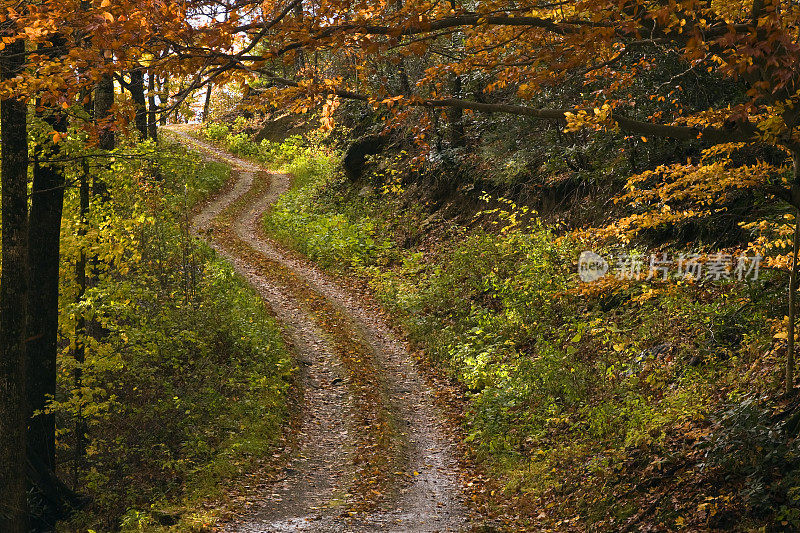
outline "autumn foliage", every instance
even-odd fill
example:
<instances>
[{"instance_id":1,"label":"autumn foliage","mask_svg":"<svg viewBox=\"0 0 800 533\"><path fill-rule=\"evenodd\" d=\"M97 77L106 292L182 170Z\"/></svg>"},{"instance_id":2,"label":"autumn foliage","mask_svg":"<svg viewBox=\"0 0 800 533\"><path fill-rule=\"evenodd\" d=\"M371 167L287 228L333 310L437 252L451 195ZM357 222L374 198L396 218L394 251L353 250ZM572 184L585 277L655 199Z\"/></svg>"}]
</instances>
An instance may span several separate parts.
<instances>
[{"instance_id":1,"label":"autumn foliage","mask_svg":"<svg viewBox=\"0 0 800 533\"><path fill-rule=\"evenodd\" d=\"M359 155L358 168L369 168L370 158L391 147L399 159L371 177L388 206L411 214L397 222L376 209L371 219L304 211L303 201L321 199L323 205L351 205L326 195L326 186L347 188L332 178L308 192L289 195L273 216L273 231L293 226L295 235L278 235L322 261L342 260L371 281L423 346L447 355L455 379L474 397L470 438L480 453L530 454L577 427L573 421L591 411L588 432L625 439L625 447L677 446L679 432L711 447L709 463L719 468L747 418L763 441L771 426L759 403L720 413L719 434L672 404L669 420L646 431L635 427L632 403L646 411L679 366L672 353L654 352L620 327L602 325L608 313L634 322L636 309L665 307L669 329L699 351L698 339L718 340L716 296L736 309L767 308L743 343L756 361L747 371L762 377L780 365L786 398L794 399L800 209L800 5L783 0L608 0L435 2L427 0L184 0L44 0L40 2L4 1L0 7L0 95L4 112L3 259L5 319L50 285L48 312L57 322L47 329L48 384L70 392L54 403L56 389L39 392L33 410L49 417L46 441L56 443L55 414L75 418L71 443L78 457L99 453L108 463L123 464L126 458L113 439L136 439L118 427L87 448L82 436L113 400L86 399L107 394L136 401L111 363L110 348L124 346L123 324L95 313L104 294L146 301L136 283L176 284L144 255L127 255L155 220L177 231L152 213L167 164L153 155L157 136L157 124L194 117L205 93L204 122L213 107L252 118L293 113L316 117L323 135L348 131L375 141L373 153ZM760 256L776 297L759 299L715 285L682 280L644 285L650 279L604 280L594 285L572 283L572 259L579 246L612 253L634 248L676 255L693 246L703 264L716 254ZM397 251L384 227L406 224L406 242L425 241L419 231L434 219L400 202L407 185L436 191L418 204L444 206L454 195L479 188L498 176L513 176L501 184L539 207L574 198L573 207L543 223L532 209L505 198L462 225L505 222L493 235L478 234L450 247L447 259L422 246L416 256ZM299 143L250 142L245 118L236 127L210 126L205 133L228 149L265 162L291 157ZM13 384L25 372L29 340L20 323L36 323L35 313L5 323L3 384ZM15 439L17 453L0 456L16 486L15 514L24 497L22 421L0 429ZM619 372L620 359L637 353L663 357L663 366L645 364L648 382L637 389ZM580 355L593 350L603 354L609 383L586 385L595 370ZM538 155L530 161L486 156L497 145L519 149L526 141ZM576 468L593 443L580 434L584 448L534 464L551 468L560 461ZM723 404L705 381L679 400ZM29 236L57 263L40 280ZM516 412L500 404L508 399L495 383L508 379L509 390L528 390ZM511 433L522 411L542 422L535 436ZM218 295L227 273L209 260L207 294ZM147 305L191 307L192 297L167 293ZM610 404L626 411L625 428L602 426ZM139 320L167 340L176 316L165 322ZM625 448L609 461L630 466L640 459ZM573 377L561 378L562 368L540 354L561 354ZM23 410L31 406L10 385L0 389ZM591 388L606 402L575 410ZM55 444L48 446L43 472L55 471ZM513 178L526 172L545 176L540 183L517 183ZM658 338L658 320L650 315L641 331ZM95 470L83 478L76 458L74 478L107 483ZM564 325L563 317L586 312L592 320ZM56 355L75 360L56 376ZM187 361L160 369L174 379ZM76 238L60 236L62 215ZM689 308L700 310L704 326L687 316ZM555 415L566 395L579 400ZM170 202L179 203L178 191L163 189ZM156 396L154 382L143 378L141 386ZM201 339L209 358L215 339ZM133 284L116 294L112 281ZM510 365L513 357L531 362L529 367ZM336 234L322 246L317 232ZM29 155L34 178L28 199ZM130 243L110 242L127 231ZM282 395L284 382L275 383L271 393ZM30 141L13 143L12 130ZM534 310L529 302L539 299L548 303ZM740 321L739 309L723 321ZM768 348L751 339L769 337ZM573 512L583 501L564 504Z\"/></svg>"}]
</instances>

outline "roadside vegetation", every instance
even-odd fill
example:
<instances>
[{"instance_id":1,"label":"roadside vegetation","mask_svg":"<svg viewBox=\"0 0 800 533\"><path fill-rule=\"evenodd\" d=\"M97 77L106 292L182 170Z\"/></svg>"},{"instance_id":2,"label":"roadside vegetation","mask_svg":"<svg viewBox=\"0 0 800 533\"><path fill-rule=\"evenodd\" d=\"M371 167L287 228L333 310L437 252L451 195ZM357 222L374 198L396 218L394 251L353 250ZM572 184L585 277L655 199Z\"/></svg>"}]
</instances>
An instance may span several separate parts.
<instances>
[{"instance_id":1,"label":"roadside vegetation","mask_svg":"<svg viewBox=\"0 0 800 533\"><path fill-rule=\"evenodd\" d=\"M197 156L169 143L124 143L97 176L111 192L110 198L96 202L84 227L78 217L66 218L61 232L64 270L61 277L61 354L58 359L60 393L50 405L60 428L58 456L68 480L85 488L90 502L70 523L74 530L154 531L178 524L178 530L199 531L208 529L220 515L221 503L243 476L264 467L279 443L287 413L286 402L293 365L274 323L257 294L211 249L188 234L192 208L227 182L230 172L223 164L198 162ZM76 299L77 284L69 267L82 253L91 259L91 281L83 299ZM88 335L76 337L76 317L88 319ZM78 191L69 191L65 202L70 211L77 213ZM83 345L84 361L74 359L76 341Z\"/></svg>"},{"instance_id":2,"label":"roadside vegetation","mask_svg":"<svg viewBox=\"0 0 800 533\"><path fill-rule=\"evenodd\" d=\"M336 152L319 145L252 143L222 125L208 125L204 136L237 153L294 173L294 185L263 218L265 232L332 271L361 278L422 353L433 372L457 385L456 403L463 408L463 436L476 461L490 472L490 484L475 491L479 506L519 527L557 527L566 529L643 527L647 524L670 529L750 527L789 530L799 527L797 417L779 397L782 376L778 349L780 312L776 307L786 275L763 268L758 279L698 280L619 279L610 277L591 283L581 283L576 270L579 253L597 244L579 231L565 231L530 209L505 198L480 194L471 215L445 218L419 190L409 190L404 181L404 154L398 150L374 159L371 171L356 183L343 176ZM615 249L597 248L598 254L612 254ZM290 154L271 161L271 153Z\"/></svg>"}]
</instances>

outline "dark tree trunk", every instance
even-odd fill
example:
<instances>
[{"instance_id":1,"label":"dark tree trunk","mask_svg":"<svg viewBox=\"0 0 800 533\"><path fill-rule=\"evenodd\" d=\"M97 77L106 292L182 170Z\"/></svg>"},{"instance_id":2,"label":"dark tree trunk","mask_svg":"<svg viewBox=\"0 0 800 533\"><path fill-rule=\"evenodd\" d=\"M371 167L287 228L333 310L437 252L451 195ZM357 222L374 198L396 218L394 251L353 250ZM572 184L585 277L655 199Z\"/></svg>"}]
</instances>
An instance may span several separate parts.
<instances>
[{"instance_id":1,"label":"dark tree trunk","mask_svg":"<svg viewBox=\"0 0 800 533\"><path fill-rule=\"evenodd\" d=\"M463 110L458 108L452 108L449 113L450 131L450 143L452 148L463 148L466 144L465 131L463 121ZM452 88L453 98L460 98L462 90L462 81L461 76L455 76L453 80Z\"/></svg>"},{"instance_id":2,"label":"dark tree trunk","mask_svg":"<svg viewBox=\"0 0 800 533\"><path fill-rule=\"evenodd\" d=\"M450 124L449 133L449 140L452 148L462 148L466 146L465 130L463 120L463 109L453 107L450 111L448 118ZM453 79L451 91L454 98L461 98L463 81L461 75L455 75ZM463 36L457 32L452 35L451 39L452 45L456 50L463 46ZM452 10L458 9L458 0L450 0Z\"/></svg>"},{"instance_id":3,"label":"dark tree trunk","mask_svg":"<svg viewBox=\"0 0 800 533\"><path fill-rule=\"evenodd\" d=\"M405 59L401 54L399 57L398 72L400 83L402 93L407 96L411 95L412 91L410 82L405 63ZM403 7L403 0L397 0L395 3L396 12L400 12Z\"/></svg>"},{"instance_id":4,"label":"dark tree trunk","mask_svg":"<svg viewBox=\"0 0 800 533\"><path fill-rule=\"evenodd\" d=\"M401 55L400 59L400 63L398 65L398 75L399 73L401 87L403 94L407 95L407 96L412 94L412 91L410 82L405 65L405 59Z\"/></svg>"},{"instance_id":5,"label":"dark tree trunk","mask_svg":"<svg viewBox=\"0 0 800 533\"><path fill-rule=\"evenodd\" d=\"M42 520L30 529L35 532L50 533L54 531L57 520L67 518L75 511L80 509L89 503L90 499L77 494L67 486L42 462L40 457L33 453L29 453L26 468L27 474L32 483L38 490L39 504L52 511L45 517L38 517Z\"/></svg>"},{"instance_id":6,"label":"dark tree trunk","mask_svg":"<svg viewBox=\"0 0 800 533\"><path fill-rule=\"evenodd\" d=\"M159 92L160 96L161 107L168 107L169 103L169 80L170 79L166 78L160 81L160 88ZM167 112L162 111L159 116L159 125L163 126L167 126Z\"/></svg>"},{"instance_id":7,"label":"dark tree trunk","mask_svg":"<svg viewBox=\"0 0 800 533\"><path fill-rule=\"evenodd\" d=\"M26 249L27 245L27 178L28 156L26 115L27 109L24 103L11 97L0 102L0 142L2 146L2 159L0 171L2 175L2 272L0 282L0 381L0 531L8 533L28 533L26 461L26 431L28 412L25 385L25 324L27 297ZM8 45L0 55L0 72L5 80L18 75L24 61L25 42L19 41Z\"/></svg>"},{"instance_id":8,"label":"dark tree trunk","mask_svg":"<svg viewBox=\"0 0 800 533\"><path fill-rule=\"evenodd\" d=\"M115 96L113 79L111 75L103 75L98 83L94 93L94 99L93 108L94 120L99 130L98 147L103 150L112 150L115 148L116 138L112 123L111 108L114 103ZM92 183L92 195L105 199L109 199L109 192L105 183L100 178L95 178Z\"/></svg>"},{"instance_id":9,"label":"dark tree trunk","mask_svg":"<svg viewBox=\"0 0 800 533\"><path fill-rule=\"evenodd\" d=\"M50 152L46 152L39 146L35 146L28 240L28 271L29 281L27 315L27 393L29 406L33 415L28 427L28 450L37 455L49 470L55 471L55 415L43 412L56 393L56 361L57 353L60 235L65 180L63 164L42 162L41 159L57 159L61 145L54 143ZM54 132L67 132L67 116L59 109L44 107L43 119ZM55 57L65 53L65 41L63 37L55 36L51 53Z\"/></svg>"},{"instance_id":10,"label":"dark tree trunk","mask_svg":"<svg viewBox=\"0 0 800 533\"><path fill-rule=\"evenodd\" d=\"M103 75L99 82L95 91L94 106L94 115L100 129L98 146L104 150L112 150L115 146L115 134L109 121L110 117L110 110L114 103L114 83L111 75Z\"/></svg>"},{"instance_id":11,"label":"dark tree trunk","mask_svg":"<svg viewBox=\"0 0 800 533\"><path fill-rule=\"evenodd\" d=\"M74 379L75 394L80 394L82 386L82 372L86 354L87 324L85 315L81 312L76 319L75 330L75 340L74 357L76 365ZM79 403L75 426L75 445L73 457L73 477L75 481L74 486L78 486L83 463L85 455L87 427L82 414L81 404ZM86 234L89 206L90 193L87 167L80 177L80 225L77 236L82 239ZM80 303L84 298L87 287L87 259L85 251L81 250L75 269L75 276L78 289L76 301Z\"/></svg>"},{"instance_id":12,"label":"dark tree trunk","mask_svg":"<svg viewBox=\"0 0 800 533\"><path fill-rule=\"evenodd\" d=\"M179 123L180 111L180 106L176 105L174 109L174 123ZM184 90L184 86L183 82L180 83L178 93L176 94L181 94Z\"/></svg>"},{"instance_id":13,"label":"dark tree trunk","mask_svg":"<svg viewBox=\"0 0 800 533\"><path fill-rule=\"evenodd\" d=\"M204 104L203 111L202 122L204 123L208 122L210 108L211 96L213 86L211 82L209 82L207 88Z\"/></svg>"},{"instance_id":14,"label":"dark tree trunk","mask_svg":"<svg viewBox=\"0 0 800 533\"><path fill-rule=\"evenodd\" d=\"M33 185L31 193L30 222L28 238L28 264L29 288L27 330L27 381L29 405L34 415L30 422L28 437L28 445L31 452L37 454L51 471L55 471L55 414L36 413L45 409L56 392L56 370L58 319L60 236L65 180L63 165L39 161L44 158L53 159L58 158L59 146L56 142L51 153L45 153L38 146L34 153ZM54 109L46 109L45 121L55 132L65 132L67 128L66 115Z\"/></svg>"},{"instance_id":15,"label":"dark tree trunk","mask_svg":"<svg viewBox=\"0 0 800 533\"><path fill-rule=\"evenodd\" d=\"M787 394L794 392L795 382L795 337L797 313L796 304L796 294L798 286L798 253L800 249L800 209L795 209L795 228L793 240L793 247L789 286L788 322L787 343L787 358L785 372L785 386ZM800 152L793 150L793 190L797 190L800 185Z\"/></svg>"},{"instance_id":16,"label":"dark tree trunk","mask_svg":"<svg viewBox=\"0 0 800 533\"><path fill-rule=\"evenodd\" d=\"M299 74L305 67L305 57L302 48L295 50L295 74ZM303 2L301 1L293 8L293 12L296 19L297 26L302 26L302 23L304 16Z\"/></svg>"},{"instance_id":17,"label":"dark tree trunk","mask_svg":"<svg viewBox=\"0 0 800 533\"><path fill-rule=\"evenodd\" d=\"M155 86L155 75L151 70L148 75L148 137L155 142L157 142L157 112Z\"/></svg>"},{"instance_id":18,"label":"dark tree trunk","mask_svg":"<svg viewBox=\"0 0 800 533\"><path fill-rule=\"evenodd\" d=\"M129 89L135 110L135 125L140 134L142 139L146 139L148 134L147 111L144 84L144 70L141 68L136 68L130 71L130 80Z\"/></svg>"},{"instance_id":19,"label":"dark tree trunk","mask_svg":"<svg viewBox=\"0 0 800 533\"><path fill-rule=\"evenodd\" d=\"M79 305L83 301L87 287L87 257L83 240L87 233L90 208L90 199L91 195L89 175L90 171L88 161L84 160L82 164L82 172L80 176L79 192L80 202L80 223L77 233L81 250L75 266L75 278L78 289L76 296L76 301ZM75 339L74 357L75 361L74 387L80 401L82 398L81 391L83 382L82 377L83 364L86 356L87 322L84 312L80 311L76 319L74 335ZM81 404L79 400L75 426L75 446L73 456L73 470L74 486L78 488L85 455L87 433L88 429L82 414ZM87 113L92 117L94 111L91 96L84 106Z\"/></svg>"}]
</instances>

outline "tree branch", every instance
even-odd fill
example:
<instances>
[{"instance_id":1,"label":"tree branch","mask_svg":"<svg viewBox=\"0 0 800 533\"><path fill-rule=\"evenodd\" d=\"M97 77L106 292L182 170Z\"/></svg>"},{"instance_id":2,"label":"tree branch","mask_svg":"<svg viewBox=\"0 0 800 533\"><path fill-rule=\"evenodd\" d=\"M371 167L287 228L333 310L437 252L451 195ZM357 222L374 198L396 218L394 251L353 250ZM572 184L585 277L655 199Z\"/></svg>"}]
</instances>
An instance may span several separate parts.
<instances>
[{"instance_id":1,"label":"tree branch","mask_svg":"<svg viewBox=\"0 0 800 533\"><path fill-rule=\"evenodd\" d=\"M325 27L318 31L318 35L326 36L337 32L354 31L361 34L374 35L409 36L456 27L489 25L498 26L519 26L531 28L541 28L560 35L579 32L581 27L614 27L609 23L596 22L585 20L572 20L556 21L545 18L524 16L466 14L423 23L415 23L406 27L400 26L365 25L348 23ZM244 32L260 28L265 24L257 22L236 27L233 31Z\"/></svg>"},{"instance_id":2,"label":"tree branch","mask_svg":"<svg viewBox=\"0 0 800 533\"><path fill-rule=\"evenodd\" d=\"M754 139L757 129L751 122L737 123L730 128L707 127L703 128L650 123L629 118L620 111L612 111L611 119L626 133L649 137L670 138L680 140L699 140L713 144L750 141ZM503 113L561 122L565 122L567 113L577 113L581 111L592 111L587 109L559 109L537 108L513 104L489 103L454 98L440 99L428 99L410 98L401 103L405 105L434 108L439 107L453 108L491 113ZM340 89L330 88L321 90L322 93L360 101L369 102L370 98L364 95ZM273 81L288 86L299 87L298 82L275 76L268 76Z\"/></svg>"},{"instance_id":3,"label":"tree branch","mask_svg":"<svg viewBox=\"0 0 800 533\"><path fill-rule=\"evenodd\" d=\"M753 139L757 128L752 123L738 124L732 129L723 129L711 127L702 128L659 124L641 121L629 118L619 111L613 111L611 118L626 133L649 137L658 137L682 140L700 140L716 144L731 142L745 142ZM422 105L430 107L451 107L486 112L498 112L543 119L562 121L566 121L566 113L574 113L591 110L571 109L542 109L512 104L487 103L458 99L425 100Z\"/></svg>"}]
</instances>

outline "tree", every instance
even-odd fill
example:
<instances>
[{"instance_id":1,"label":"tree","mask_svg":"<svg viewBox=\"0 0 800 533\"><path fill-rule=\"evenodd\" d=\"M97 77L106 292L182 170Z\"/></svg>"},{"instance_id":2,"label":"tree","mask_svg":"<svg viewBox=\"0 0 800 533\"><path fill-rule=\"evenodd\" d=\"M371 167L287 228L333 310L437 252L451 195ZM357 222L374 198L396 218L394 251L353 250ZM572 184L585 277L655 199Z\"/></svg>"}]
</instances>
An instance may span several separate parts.
<instances>
[{"instance_id":1,"label":"tree","mask_svg":"<svg viewBox=\"0 0 800 533\"><path fill-rule=\"evenodd\" d=\"M154 141L157 141L157 120L158 108L156 104L155 81L155 74L151 69L148 74L148 138Z\"/></svg>"},{"instance_id":2,"label":"tree","mask_svg":"<svg viewBox=\"0 0 800 533\"><path fill-rule=\"evenodd\" d=\"M135 125L140 134L142 139L146 139L148 135L148 119L144 81L144 69L138 66L129 71L130 82L122 84L129 90L134 105L135 113Z\"/></svg>"},{"instance_id":3,"label":"tree","mask_svg":"<svg viewBox=\"0 0 800 533\"><path fill-rule=\"evenodd\" d=\"M208 122L209 118L210 105L211 101L211 97L213 84L209 82L204 99L202 121L204 122Z\"/></svg>"},{"instance_id":4,"label":"tree","mask_svg":"<svg viewBox=\"0 0 800 533\"><path fill-rule=\"evenodd\" d=\"M103 73L100 78L95 90L94 105L94 116L98 131L98 147L102 150L112 150L115 145L115 133L113 127L111 110L114 103L114 83L111 74Z\"/></svg>"},{"instance_id":5,"label":"tree","mask_svg":"<svg viewBox=\"0 0 800 533\"><path fill-rule=\"evenodd\" d=\"M48 469L55 471L55 417L45 409L56 393L56 359L57 355L60 240L60 234L65 182L64 165L50 160L58 159L59 143L54 141L47 151L40 143L36 145L34 152L27 262L29 279L27 331L28 339L27 346L27 391L29 405L34 414L30 424L28 442L29 449L41 459ZM42 111L38 114L56 138L67 131L67 118L62 109L51 107L40 100L37 105ZM65 53L66 40L58 34L52 40L53 47L50 53L55 59Z\"/></svg>"},{"instance_id":6,"label":"tree","mask_svg":"<svg viewBox=\"0 0 800 533\"><path fill-rule=\"evenodd\" d=\"M27 271L26 267L28 211L27 198L28 149L27 144L27 108L25 102L11 96L0 103L0 140L2 144L2 275L0 282L0 377L0 487L0 529L13 533L28 533L27 502L27 483L25 473L26 427L29 412L25 390L25 323L27 300ZM24 64L25 41L19 40L7 46L0 54L0 66L3 80L9 80L20 74Z\"/></svg>"},{"instance_id":7,"label":"tree","mask_svg":"<svg viewBox=\"0 0 800 533\"><path fill-rule=\"evenodd\" d=\"M114 8L107 2L100 3L47 1L32 8L13 3L5 6L3 18L3 41L0 45L2 104L2 274L0 282L0 482L0 531L28 531L30 520L26 497L30 481L56 514L78 503L76 496L55 476L55 416L47 410L56 393L56 374L61 227L67 154L60 151L75 102L81 99L90 107L89 92L96 87L95 105L97 124L79 118L73 125L84 128L102 151L115 148L115 132L125 126L127 108L114 105L113 75L129 70L135 123L143 137L155 135L154 74L150 74L150 114L148 118L141 59L145 54L141 43L152 42L154 33L166 38L178 30L190 30L181 8L159 12L146 2L132 1ZM28 106L33 103L35 111L33 180L28 210ZM88 175L81 176L81 216L88 217ZM82 296L87 284L85 255L76 266ZM94 193L106 197L108 192L104 184L96 179L92 187ZM85 334L88 324L79 320L76 329ZM81 359L82 346L76 352L76 359ZM88 172L85 158L83 168Z\"/></svg>"}]
</instances>

